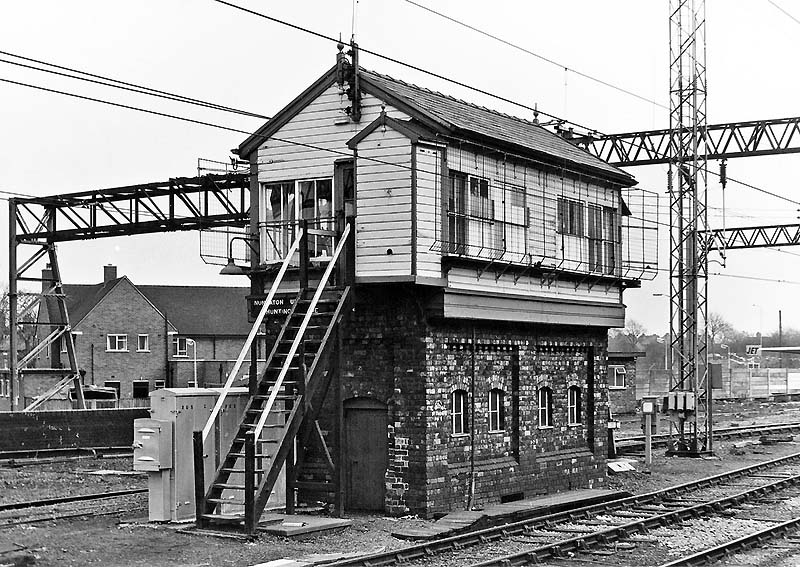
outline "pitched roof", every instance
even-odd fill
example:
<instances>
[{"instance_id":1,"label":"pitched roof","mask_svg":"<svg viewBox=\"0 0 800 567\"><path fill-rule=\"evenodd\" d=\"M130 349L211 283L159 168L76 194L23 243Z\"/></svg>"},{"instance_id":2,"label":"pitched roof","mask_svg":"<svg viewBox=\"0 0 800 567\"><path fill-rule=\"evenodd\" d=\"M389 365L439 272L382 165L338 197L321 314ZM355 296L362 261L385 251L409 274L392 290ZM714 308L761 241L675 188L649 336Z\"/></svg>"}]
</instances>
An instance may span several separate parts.
<instances>
[{"instance_id":1,"label":"pitched roof","mask_svg":"<svg viewBox=\"0 0 800 567\"><path fill-rule=\"evenodd\" d=\"M136 285L131 282L162 314L166 314L169 322L180 333L186 335L246 335L250 330L247 316L246 297L249 293L249 288L238 288L214 286L188 286ZM104 283L91 285L81 284L63 284L71 326L77 325L123 278L117 278ZM55 301L47 301L50 320L55 320Z\"/></svg>"},{"instance_id":2,"label":"pitched roof","mask_svg":"<svg viewBox=\"0 0 800 567\"><path fill-rule=\"evenodd\" d=\"M624 185L634 185L637 181L626 172L609 164L536 123L493 110L362 68L361 73L361 84L363 89L408 114L429 129L438 131L445 135L507 146L557 166L566 165L589 171ZM295 116L306 106L336 81L335 65L323 75L239 146L239 155L245 158Z\"/></svg>"},{"instance_id":3,"label":"pitched roof","mask_svg":"<svg viewBox=\"0 0 800 567\"><path fill-rule=\"evenodd\" d=\"M249 288L240 288L213 286L187 286L141 285L137 288L161 311L176 328L179 333L187 335L247 335L252 327L248 322L246 297L250 294Z\"/></svg>"},{"instance_id":4,"label":"pitched roof","mask_svg":"<svg viewBox=\"0 0 800 567\"><path fill-rule=\"evenodd\" d=\"M406 104L418 110L454 133L464 132L508 144L539 154L543 157L548 156L613 176L632 185L636 181L626 172L596 157L536 123L480 106L371 71L362 69L362 80L365 90L372 91L369 86L376 87L379 92L372 92L380 98L380 91L399 97Z\"/></svg>"},{"instance_id":5,"label":"pitched roof","mask_svg":"<svg viewBox=\"0 0 800 567\"><path fill-rule=\"evenodd\" d=\"M63 288L66 298L66 304L70 322L74 326L84 318L92 308L100 302L118 283L123 278L115 278L103 283L91 285L87 284L64 284ZM54 315L57 306L55 300L48 300L48 309L51 321L57 319Z\"/></svg>"}]
</instances>

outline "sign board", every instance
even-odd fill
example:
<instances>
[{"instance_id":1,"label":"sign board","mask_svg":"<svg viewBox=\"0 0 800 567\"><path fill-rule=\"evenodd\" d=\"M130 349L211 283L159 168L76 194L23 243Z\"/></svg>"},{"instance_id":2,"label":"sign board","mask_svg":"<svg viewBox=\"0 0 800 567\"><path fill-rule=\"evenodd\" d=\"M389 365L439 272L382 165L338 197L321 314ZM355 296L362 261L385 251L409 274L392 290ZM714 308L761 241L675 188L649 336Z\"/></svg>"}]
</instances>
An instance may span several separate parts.
<instances>
[{"instance_id":1,"label":"sign board","mask_svg":"<svg viewBox=\"0 0 800 567\"><path fill-rule=\"evenodd\" d=\"M757 344L755 345L746 345L746 355L749 356L754 356L758 355L758 352L761 347L762 346Z\"/></svg>"},{"instance_id":2,"label":"sign board","mask_svg":"<svg viewBox=\"0 0 800 567\"><path fill-rule=\"evenodd\" d=\"M296 297L296 294L276 294L273 298L270 306L267 311L267 317L273 317L277 316L282 318L289 314ZM247 296L249 322L254 322L263 306L266 296L264 295Z\"/></svg>"}]
</instances>

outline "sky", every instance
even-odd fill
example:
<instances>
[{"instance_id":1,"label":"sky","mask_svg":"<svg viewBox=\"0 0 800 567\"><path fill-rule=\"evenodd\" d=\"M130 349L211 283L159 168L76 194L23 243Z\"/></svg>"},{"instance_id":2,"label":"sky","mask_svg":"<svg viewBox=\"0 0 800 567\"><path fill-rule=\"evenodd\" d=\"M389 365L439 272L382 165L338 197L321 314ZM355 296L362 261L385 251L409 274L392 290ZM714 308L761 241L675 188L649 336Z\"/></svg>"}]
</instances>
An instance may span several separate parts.
<instances>
[{"instance_id":1,"label":"sky","mask_svg":"<svg viewBox=\"0 0 800 567\"><path fill-rule=\"evenodd\" d=\"M300 0L272 2L237 0L238 4L330 36L355 37L363 47L609 134L668 127L668 2L565 0L558 2L416 0L544 57L555 64L522 52L425 11L406 0ZM334 63L337 48L332 43L208 0L143 0L128 2L43 0L38 2L2 2L0 22L0 50L269 116L277 112ZM195 175L198 157L226 161L245 135L99 104L0 82L0 190L39 196L165 180L171 177ZM707 0L708 123L797 116L800 79L792 63L800 45L800 7L791 2ZM711 262L708 307L744 331L772 333L777 327L778 310L782 311L784 328L800 328L800 248L729 251L724 266ZM246 277L218 276L220 267L206 265L200 258L197 232L117 238L59 244L58 251L64 282L96 283L109 262L139 284L247 285ZM0 78L39 85L252 131L264 121L82 83L0 62ZM800 205L729 183L725 197L727 227L797 222ZM729 160L728 175L799 202L800 155ZM654 333L668 331L668 249L659 247L660 276L624 293L629 315ZM527 119L532 112L363 53L362 66ZM659 222L667 222L666 165L629 168L641 187L661 194ZM709 226L722 227L721 189L713 177L709 179ZM8 234L7 209L0 200L0 232ZM587 78L583 74L638 94L648 102ZM1 246L2 274L7 274L8 246ZM663 226L658 241L669 241Z\"/></svg>"}]
</instances>

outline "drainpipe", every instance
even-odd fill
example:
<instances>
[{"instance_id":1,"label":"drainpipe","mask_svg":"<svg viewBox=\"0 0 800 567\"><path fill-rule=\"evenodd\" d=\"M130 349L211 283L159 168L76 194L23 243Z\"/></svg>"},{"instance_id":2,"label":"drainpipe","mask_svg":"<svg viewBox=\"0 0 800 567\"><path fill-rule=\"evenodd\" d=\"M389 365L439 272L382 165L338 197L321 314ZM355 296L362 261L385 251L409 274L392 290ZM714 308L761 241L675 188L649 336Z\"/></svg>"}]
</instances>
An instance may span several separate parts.
<instances>
[{"instance_id":1,"label":"drainpipe","mask_svg":"<svg viewBox=\"0 0 800 567\"><path fill-rule=\"evenodd\" d=\"M469 488L467 509L472 510L475 496L475 419L476 399L475 392L476 370L476 338L475 327L473 323L471 331L472 331L471 350L471 381L470 390L471 396L470 419L470 484Z\"/></svg>"}]
</instances>

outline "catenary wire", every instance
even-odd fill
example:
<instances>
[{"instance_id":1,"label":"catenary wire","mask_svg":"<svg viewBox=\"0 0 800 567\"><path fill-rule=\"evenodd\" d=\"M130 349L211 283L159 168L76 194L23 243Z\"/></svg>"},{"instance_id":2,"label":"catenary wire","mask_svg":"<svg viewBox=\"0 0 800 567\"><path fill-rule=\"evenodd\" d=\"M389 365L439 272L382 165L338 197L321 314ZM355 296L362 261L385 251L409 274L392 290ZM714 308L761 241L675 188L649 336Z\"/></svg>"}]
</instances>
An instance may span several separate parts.
<instances>
[{"instance_id":1,"label":"catenary wire","mask_svg":"<svg viewBox=\"0 0 800 567\"><path fill-rule=\"evenodd\" d=\"M772 0L767 0L769 3L773 5L773 6L795 22L799 24L800 24L800 20L799 20L794 16L775 2Z\"/></svg>"},{"instance_id":2,"label":"catenary wire","mask_svg":"<svg viewBox=\"0 0 800 567\"><path fill-rule=\"evenodd\" d=\"M0 51L1 54L71 72L86 75L86 77L71 75L47 69L39 68L17 62L0 59L0 62L97 84L186 103L256 118L269 120L271 117L248 111L225 106L153 88L111 78L4 51ZM220 0L215 1L268 19L331 41L339 41L332 38L269 16ZM728 177L729 181L800 206L800 201L796 201L734 178ZM542 111L538 111L546 116L575 125L588 130L589 128L560 118ZM383 55L360 48L361 50L386 59ZM502 100L503 97L486 92L490 96L494 96ZM417 70L431 74L423 69L409 66ZM403 62L387 58L392 61L405 65ZM470 85L461 85L471 89ZM520 105L525 108L532 109L528 106ZM446 77L438 77L449 81ZM709 173L717 175L714 171ZM516 104L512 101L506 101Z\"/></svg>"},{"instance_id":3,"label":"catenary wire","mask_svg":"<svg viewBox=\"0 0 800 567\"><path fill-rule=\"evenodd\" d=\"M195 124L202 125L248 135L257 135L251 132L237 128L212 123L157 111L91 97L12 80L0 77L0 81L16 85L70 97L146 113ZM291 144L350 157L349 153L295 141L277 138L273 136L271 139ZM725 277L734 277L779 283L800 283L791 281L730 274L711 273L707 275L717 275ZM365 158L368 160L410 170L410 166L388 162L374 158ZM631 217L648 222L665 226L670 226L666 223L635 217ZM658 267L657 271L670 271ZM5 200L10 199L6 197L0 199Z\"/></svg>"},{"instance_id":4,"label":"catenary wire","mask_svg":"<svg viewBox=\"0 0 800 567\"><path fill-rule=\"evenodd\" d=\"M548 113L537 108L468 84L460 81L380 53L363 47L359 45L358 50L362 52L444 81L472 91L545 116L564 124L570 124L587 131L601 134L598 130ZM268 15L224 0L212 0L218 3L267 20L271 21L334 43L340 43L341 40Z\"/></svg>"},{"instance_id":5,"label":"catenary wire","mask_svg":"<svg viewBox=\"0 0 800 567\"><path fill-rule=\"evenodd\" d=\"M184 96L99 75L80 70L30 58L1 50L0 54L70 72L66 73L38 67L19 62L0 59L0 63L4 63L56 75L101 85L137 93L199 106L261 119L270 120L268 116ZM76 73L84 76L79 76L68 73Z\"/></svg>"},{"instance_id":6,"label":"catenary wire","mask_svg":"<svg viewBox=\"0 0 800 567\"><path fill-rule=\"evenodd\" d=\"M668 106L619 86L572 68L547 57L541 55L519 45L511 42L498 36L464 22L453 17L411 0L404 0L408 3L428 12L436 15L458 25L478 33L484 36L499 42L507 46L532 56L547 63L586 79L628 95L648 103L669 110Z\"/></svg>"}]
</instances>

